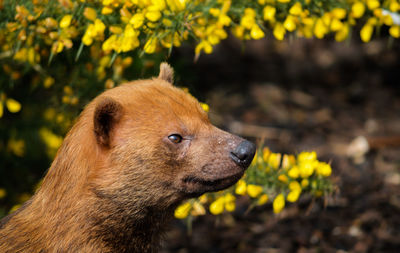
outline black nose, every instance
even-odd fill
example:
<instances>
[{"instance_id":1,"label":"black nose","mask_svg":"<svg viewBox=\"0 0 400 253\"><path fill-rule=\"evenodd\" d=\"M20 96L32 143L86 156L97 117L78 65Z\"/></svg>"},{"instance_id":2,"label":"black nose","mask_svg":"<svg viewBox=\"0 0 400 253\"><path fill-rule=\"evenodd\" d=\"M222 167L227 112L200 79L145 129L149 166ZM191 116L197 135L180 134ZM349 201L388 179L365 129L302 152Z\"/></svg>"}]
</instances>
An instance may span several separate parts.
<instances>
[{"instance_id":1,"label":"black nose","mask_svg":"<svg viewBox=\"0 0 400 253\"><path fill-rule=\"evenodd\" d=\"M256 147L253 143L246 140L245 140L238 145L235 150L230 153L230 155L233 161L238 165L244 168L247 168L250 164L251 163L256 151Z\"/></svg>"}]
</instances>

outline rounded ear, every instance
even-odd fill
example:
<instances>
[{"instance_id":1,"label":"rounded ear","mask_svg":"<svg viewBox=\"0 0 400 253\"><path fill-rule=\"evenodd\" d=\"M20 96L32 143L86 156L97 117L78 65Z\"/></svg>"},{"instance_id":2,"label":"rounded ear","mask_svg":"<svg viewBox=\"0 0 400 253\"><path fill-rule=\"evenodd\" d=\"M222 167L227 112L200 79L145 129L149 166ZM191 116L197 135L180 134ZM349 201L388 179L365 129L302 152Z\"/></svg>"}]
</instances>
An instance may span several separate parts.
<instances>
[{"instance_id":1,"label":"rounded ear","mask_svg":"<svg viewBox=\"0 0 400 253\"><path fill-rule=\"evenodd\" d=\"M121 120L123 108L121 104L110 98L106 97L101 100L96 106L94 114L94 131L97 142L101 145L105 147L110 147L111 137L113 130L118 122Z\"/></svg>"},{"instance_id":2,"label":"rounded ear","mask_svg":"<svg viewBox=\"0 0 400 253\"><path fill-rule=\"evenodd\" d=\"M172 68L168 63L164 62L160 64L160 72L158 78L166 81L172 84L173 83L174 73L173 69Z\"/></svg>"}]
</instances>

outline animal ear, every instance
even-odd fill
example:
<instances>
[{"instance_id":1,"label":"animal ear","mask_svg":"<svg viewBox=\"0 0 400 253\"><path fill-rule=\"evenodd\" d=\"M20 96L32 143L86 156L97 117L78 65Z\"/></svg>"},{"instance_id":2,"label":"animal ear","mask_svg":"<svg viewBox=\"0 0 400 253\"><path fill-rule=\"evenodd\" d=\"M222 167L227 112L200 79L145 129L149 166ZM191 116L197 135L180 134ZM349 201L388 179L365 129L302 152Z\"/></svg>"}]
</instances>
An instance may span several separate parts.
<instances>
[{"instance_id":1,"label":"animal ear","mask_svg":"<svg viewBox=\"0 0 400 253\"><path fill-rule=\"evenodd\" d=\"M97 142L101 145L105 147L110 147L111 137L113 130L122 117L122 113L123 109L121 104L110 98L106 97L101 100L97 105L95 109L94 116L94 131Z\"/></svg>"},{"instance_id":2,"label":"animal ear","mask_svg":"<svg viewBox=\"0 0 400 253\"><path fill-rule=\"evenodd\" d=\"M160 72L158 78L166 81L172 84L173 82L173 78L174 72L172 68L168 63L164 62L160 64Z\"/></svg>"}]
</instances>

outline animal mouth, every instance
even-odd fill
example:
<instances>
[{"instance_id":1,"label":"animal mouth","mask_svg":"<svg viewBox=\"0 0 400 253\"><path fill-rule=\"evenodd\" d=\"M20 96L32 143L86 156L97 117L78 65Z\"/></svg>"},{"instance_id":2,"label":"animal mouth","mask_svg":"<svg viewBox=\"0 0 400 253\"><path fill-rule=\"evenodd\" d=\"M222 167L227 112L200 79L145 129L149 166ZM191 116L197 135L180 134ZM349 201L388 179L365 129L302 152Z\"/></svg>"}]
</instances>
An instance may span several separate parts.
<instances>
[{"instance_id":1,"label":"animal mouth","mask_svg":"<svg viewBox=\"0 0 400 253\"><path fill-rule=\"evenodd\" d=\"M244 172L245 171L241 171L241 172L228 176L220 178L214 179L207 179L201 178L194 176L188 176L184 178L183 178L182 182L184 183L185 189L186 192L192 194L202 194L206 192L209 192L222 190L227 188L233 185L243 176Z\"/></svg>"}]
</instances>

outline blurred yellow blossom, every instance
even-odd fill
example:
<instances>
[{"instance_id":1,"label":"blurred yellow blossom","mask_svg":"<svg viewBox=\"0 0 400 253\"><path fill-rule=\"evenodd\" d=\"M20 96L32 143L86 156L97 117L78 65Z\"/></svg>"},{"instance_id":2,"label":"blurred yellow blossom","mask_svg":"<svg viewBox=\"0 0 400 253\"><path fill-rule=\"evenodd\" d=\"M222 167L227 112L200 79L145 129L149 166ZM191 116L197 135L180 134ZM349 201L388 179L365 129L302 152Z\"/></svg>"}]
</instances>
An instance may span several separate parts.
<instances>
[{"instance_id":1,"label":"blurred yellow blossom","mask_svg":"<svg viewBox=\"0 0 400 253\"><path fill-rule=\"evenodd\" d=\"M377 0L366 0L367 6L369 9L373 10L379 7L380 7L380 2Z\"/></svg>"},{"instance_id":2,"label":"blurred yellow blossom","mask_svg":"<svg viewBox=\"0 0 400 253\"><path fill-rule=\"evenodd\" d=\"M361 30L360 33L361 40L364 42L369 42L372 36L373 30L373 26L370 24L368 23L364 25Z\"/></svg>"},{"instance_id":3,"label":"blurred yellow blossom","mask_svg":"<svg viewBox=\"0 0 400 253\"><path fill-rule=\"evenodd\" d=\"M274 37L278 40L283 40L285 35L286 31L283 25L281 24L283 23L278 22L277 24L276 22L274 29L273 28L273 33Z\"/></svg>"},{"instance_id":4,"label":"blurred yellow blossom","mask_svg":"<svg viewBox=\"0 0 400 253\"><path fill-rule=\"evenodd\" d=\"M9 112L10 111L12 113L16 113L20 111L21 109L21 104L17 101L15 99L9 98L7 99L6 100L6 106Z\"/></svg>"},{"instance_id":5,"label":"blurred yellow blossom","mask_svg":"<svg viewBox=\"0 0 400 253\"><path fill-rule=\"evenodd\" d=\"M268 198L269 199L267 194L263 194L258 198L257 203L259 205L263 205L268 202Z\"/></svg>"},{"instance_id":6,"label":"blurred yellow blossom","mask_svg":"<svg viewBox=\"0 0 400 253\"><path fill-rule=\"evenodd\" d=\"M276 9L275 7L268 5L264 7L263 12L263 16L264 20L269 21L273 21L275 19Z\"/></svg>"},{"instance_id":7,"label":"blurred yellow blossom","mask_svg":"<svg viewBox=\"0 0 400 253\"><path fill-rule=\"evenodd\" d=\"M389 32L391 36L395 38L399 38L400 36L400 26L398 25L393 25L395 26L390 27Z\"/></svg>"},{"instance_id":8,"label":"blurred yellow blossom","mask_svg":"<svg viewBox=\"0 0 400 253\"><path fill-rule=\"evenodd\" d=\"M247 185L245 181L241 179L241 180L238 181L236 185L235 193L239 195L245 195L247 191Z\"/></svg>"},{"instance_id":9,"label":"blurred yellow blossom","mask_svg":"<svg viewBox=\"0 0 400 253\"><path fill-rule=\"evenodd\" d=\"M83 15L88 19L92 21L94 21L96 19L97 15L96 10L92 8L88 7L87 6L84 10L84 11Z\"/></svg>"},{"instance_id":10,"label":"blurred yellow blossom","mask_svg":"<svg viewBox=\"0 0 400 253\"><path fill-rule=\"evenodd\" d=\"M249 184L247 186L247 192L250 197L255 198L262 193L262 187L257 185Z\"/></svg>"},{"instance_id":11,"label":"blurred yellow blossom","mask_svg":"<svg viewBox=\"0 0 400 253\"><path fill-rule=\"evenodd\" d=\"M4 188L0 188L0 199L3 199L7 194L6 190Z\"/></svg>"},{"instance_id":12,"label":"blurred yellow blossom","mask_svg":"<svg viewBox=\"0 0 400 253\"><path fill-rule=\"evenodd\" d=\"M274 213L280 213L285 206L285 199L283 194L280 194L276 196L273 202L273 209Z\"/></svg>"},{"instance_id":13,"label":"blurred yellow blossom","mask_svg":"<svg viewBox=\"0 0 400 253\"><path fill-rule=\"evenodd\" d=\"M300 2L296 2L289 10L289 12L292 16L293 15L297 16L301 14L303 10L302 9L301 3Z\"/></svg>"},{"instance_id":14,"label":"blurred yellow blossom","mask_svg":"<svg viewBox=\"0 0 400 253\"><path fill-rule=\"evenodd\" d=\"M174 212L174 216L179 219L183 219L187 217L189 214L191 210L192 206L190 202L189 201L182 204L176 208Z\"/></svg>"},{"instance_id":15,"label":"blurred yellow blossom","mask_svg":"<svg viewBox=\"0 0 400 253\"><path fill-rule=\"evenodd\" d=\"M59 24L60 28L68 28L66 27L70 26L72 19L72 15L64 15Z\"/></svg>"},{"instance_id":16,"label":"blurred yellow blossom","mask_svg":"<svg viewBox=\"0 0 400 253\"><path fill-rule=\"evenodd\" d=\"M215 200L215 201L211 203L209 209L212 214L215 215L221 214L224 210L224 199L221 197Z\"/></svg>"},{"instance_id":17,"label":"blurred yellow blossom","mask_svg":"<svg viewBox=\"0 0 400 253\"><path fill-rule=\"evenodd\" d=\"M354 18L358 18L362 17L365 11L365 7L364 3L360 1L356 1L352 6L351 11L352 15Z\"/></svg>"}]
</instances>

